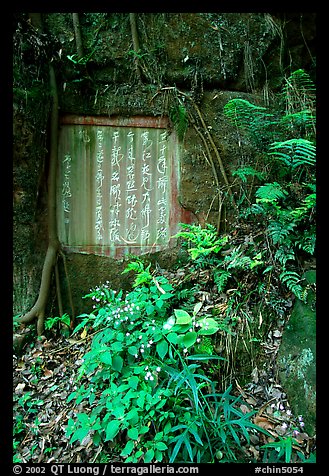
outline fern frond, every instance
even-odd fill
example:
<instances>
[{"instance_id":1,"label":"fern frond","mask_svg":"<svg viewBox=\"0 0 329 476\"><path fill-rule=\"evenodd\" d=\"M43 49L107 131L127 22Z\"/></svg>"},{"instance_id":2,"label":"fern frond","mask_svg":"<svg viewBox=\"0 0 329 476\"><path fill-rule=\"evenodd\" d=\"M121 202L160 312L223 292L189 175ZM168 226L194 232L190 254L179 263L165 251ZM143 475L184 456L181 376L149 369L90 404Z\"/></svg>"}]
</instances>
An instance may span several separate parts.
<instances>
[{"instance_id":1,"label":"fern frond","mask_svg":"<svg viewBox=\"0 0 329 476\"><path fill-rule=\"evenodd\" d=\"M237 98L229 101L224 107L224 114L236 125L243 128L250 129L255 122L255 120L260 118L264 119L268 117L274 117L267 113L267 109L265 107L257 106L244 99Z\"/></svg>"},{"instance_id":2,"label":"fern frond","mask_svg":"<svg viewBox=\"0 0 329 476\"><path fill-rule=\"evenodd\" d=\"M183 141L188 125L188 114L186 109L183 105L179 104L173 107L170 111L169 115L174 125L175 130L177 134L179 141Z\"/></svg>"},{"instance_id":3,"label":"fern frond","mask_svg":"<svg viewBox=\"0 0 329 476\"><path fill-rule=\"evenodd\" d=\"M282 244L297 225L295 222L286 223L279 221L271 221L267 229L270 236L273 242L273 244Z\"/></svg>"},{"instance_id":4,"label":"fern frond","mask_svg":"<svg viewBox=\"0 0 329 476\"><path fill-rule=\"evenodd\" d=\"M288 289L297 297L303 301L305 301L306 298L305 291L301 285L299 284L301 280L301 279L298 273L294 271L290 270L284 270L280 275L280 279L283 284L285 284Z\"/></svg>"},{"instance_id":5,"label":"fern frond","mask_svg":"<svg viewBox=\"0 0 329 476\"><path fill-rule=\"evenodd\" d=\"M258 188L256 192L256 197L261 200L264 200L272 202L281 199L285 198L288 194L288 192L283 189L279 183L275 182L271 183L268 183Z\"/></svg>"},{"instance_id":6,"label":"fern frond","mask_svg":"<svg viewBox=\"0 0 329 476\"><path fill-rule=\"evenodd\" d=\"M232 176L238 176L241 180L242 182L246 183L249 176L256 177L260 180L264 180L264 173L257 170L250 166L244 166L237 169L232 172Z\"/></svg>"},{"instance_id":7,"label":"fern frond","mask_svg":"<svg viewBox=\"0 0 329 476\"><path fill-rule=\"evenodd\" d=\"M280 246L276 252L274 256L274 257L284 268L288 260L294 261L295 259L295 255L293 249L290 247L284 246Z\"/></svg>"},{"instance_id":8,"label":"fern frond","mask_svg":"<svg viewBox=\"0 0 329 476\"><path fill-rule=\"evenodd\" d=\"M226 285L229 278L232 276L230 272L225 270L221 268L214 270L214 281L217 287L219 293L224 291Z\"/></svg>"},{"instance_id":9,"label":"fern frond","mask_svg":"<svg viewBox=\"0 0 329 476\"><path fill-rule=\"evenodd\" d=\"M299 249L300 249L312 255L314 255L316 243L316 237L315 228L312 227L310 230L305 231L304 235L296 240L296 242L295 242Z\"/></svg>"},{"instance_id":10,"label":"fern frond","mask_svg":"<svg viewBox=\"0 0 329 476\"><path fill-rule=\"evenodd\" d=\"M269 154L293 169L301 165L308 166L314 166L316 161L316 148L313 143L305 139L292 139L282 142L275 142L270 145L270 150Z\"/></svg>"},{"instance_id":11,"label":"fern frond","mask_svg":"<svg viewBox=\"0 0 329 476\"><path fill-rule=\"evenodd\" d=\"M288 126L293 128L295 127L300 128L304 127L307 129L315 126L315 120L317 120L310 109L300 111L286 114L281 118L280 123L284 126Z\"/></svg>"},{"instance_id":12,"label":"fern frond","mask_svg":"<svg viewBox=\"0 0 329 476\"><path fill-rule=\"evenodd\" d=\"M301 105L301 101L305 102L305 100L311 101L315 100L316 87L309 74L302 69L298 69L291 74L286 80L286 84L282 89L282 93L285 97L287 102L293 102Z\"/></svg>"}]
</instances>

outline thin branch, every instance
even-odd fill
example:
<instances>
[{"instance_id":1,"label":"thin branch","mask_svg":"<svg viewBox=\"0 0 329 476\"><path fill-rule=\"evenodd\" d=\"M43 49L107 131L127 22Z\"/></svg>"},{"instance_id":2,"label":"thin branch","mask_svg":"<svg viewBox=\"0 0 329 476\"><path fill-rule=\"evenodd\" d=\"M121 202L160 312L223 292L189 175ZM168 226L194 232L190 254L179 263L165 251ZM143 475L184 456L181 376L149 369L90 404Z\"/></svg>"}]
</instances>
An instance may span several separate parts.
<instances>
[{"instance_id":1,"label":"thin branch","mask_svg":"<svg viewBox=\"0 0 329 476\"><path fill-rule=\"evenodd\" d=\"M134 62L136 70L137 75L140 82L142 79L141 72L139 62L139 53L140 49L138 33L137 26L136 14L134 13L129 13L130 24L132 37L134 54Z\"/></svg>"}]
</instances>

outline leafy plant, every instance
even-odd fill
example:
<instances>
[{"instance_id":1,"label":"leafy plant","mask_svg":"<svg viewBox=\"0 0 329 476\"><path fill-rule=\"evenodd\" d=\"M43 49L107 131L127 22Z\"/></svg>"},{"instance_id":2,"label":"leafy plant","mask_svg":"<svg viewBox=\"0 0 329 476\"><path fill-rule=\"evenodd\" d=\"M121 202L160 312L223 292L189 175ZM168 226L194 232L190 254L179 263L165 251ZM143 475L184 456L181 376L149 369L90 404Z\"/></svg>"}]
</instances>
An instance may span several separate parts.
<instances>
[{"instance_id":1,"label":"leafy plant","mask_svg":"<svg viewBox=\"0 0 329 476\"><path fill-rule=\"evenodd\" d=\"M149 267L139 261L127 266L126 270L137 272L133 290L125 295L109 290L108 284L98 287L88 295L96 303L90 318L93 328L97 322L98 333L94 335L90 350L85 355L79 373L80 386L68 396L68 401L75 401L78 406L85 400L91 410L78 413L76 419L70 418L66 430L72 445L90 435L95 445L113 443L126 463L191 461L204 462L214 461L221 452L227 456L222 461L236 460L235 451L241 444L241 440L249 437L248 430L258 429L250 420L251 415L243 415L236 407L239 399L229 396L230 388L223 394L216 394L216 385L205 373L200 364L225 360L222 356L215 354L210 339L221 327L215 318L201 313L202 303L197 301L191 313L182 309L171 309L170 304L174 295L172 287L163 276L155 276Z\"/></svg>"},{"instance_id":2,"label":"leafy plant","mask_svg":"<svg viewBox=\"0 0 329 476\"><path fill-rule=\"evenodd\" d=\"M263 462L275 463L278 462L292 463L293 446L298 447L299 445L296 439L290 436L286 438L280 438L278 442L274 442L268 443L260 447L261 449L265 449L263 460ZM284 456L284 461L282 460ZM267 451L270 449L271 451Z\"/></svg>"},{"instance_id":3,"label":"leafy plant","mask_svg":"<svg viewBox=\"0 0 329 476\"><path fill-rule=\"evenodd\" d=\"M169 116L173 124L179 140L183 142L188 126L188 116L187 111L184 105L182 104L176 104L170 109L169 114Z\"/></svg>"},{"instance_id":4,"label":"leafy plant","mask_svg":"<svg viewBox=\"0 0 329 476\"><path fill-rule=\"evenodd\" d=\"M70 316L66 313L65 312L62 316L48 317L45 321L45 329L47 330L51 330L55 328L59 328L63 334L64 335L68 336L70 333L70 323L71 325Z\"/></svg>"},{"instance_id":5,"label":"leafy plant","mask_svg":"<svg viewBox=\"0 0 329 476\"><path fill-rule=\"evenodd\" d=\"M204 259L212 254L217 254L224 246L228 241L228 236L218 236L216 229L212 224L207 223L203 229L200 225L180 223L182 230L173 237L180 237L184 239L189 247L188 250L193 261L198 265L202 265L208 261Z\"/></svg>"}]
</instances>

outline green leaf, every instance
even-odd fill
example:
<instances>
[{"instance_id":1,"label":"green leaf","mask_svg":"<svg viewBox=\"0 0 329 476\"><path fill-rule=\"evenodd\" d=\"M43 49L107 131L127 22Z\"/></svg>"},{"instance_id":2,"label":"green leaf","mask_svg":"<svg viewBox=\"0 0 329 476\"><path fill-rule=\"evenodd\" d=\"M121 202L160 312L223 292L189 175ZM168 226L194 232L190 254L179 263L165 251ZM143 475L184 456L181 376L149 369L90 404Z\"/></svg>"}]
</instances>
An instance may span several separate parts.
<instances>
[{"instance_id":1,"label":"green leaf","mask_svg":"<svg viewBox=\"0 0 329 476\"><path fill-rule=\"evenodd\" d=\"M138 350L136 346L130 346L128 349L128 353L132 355L136 355L138 352Z\"/></svg>"},{"instance_id":2,"label":"green leaf","mask_svg":"<svg viewBox=\"0 0 329 476\"><path fill-rule=\"evenodd\" d=\"M178 337L177 333L173 332L172 332L167 335L167 337L168 341L172 343L172 344L176 344L177 342Z\"/></svg>"},{"instance_id":3,"label":"green leaf","mask_svg":"<svg viewBox=\"0 0 329 476\"><path fill-rule=\"evenodd\" d=\"M184 336L182 341L183 345L187 348L192 346L196 341L197 337L197 333L193 331L189 332L187 332Z\"/></svg>"},{"instance_id":4,"label":"green leaf","mask_svg":"<svg viewBox=\"0 0 329 476\"><path fill-rule=\"evenodd\" d=\"M105 364L108 365L112 365L112 357L109 351L105 351L100 354L100 361Z\"/></svg>"},{"instance_id":5,"label":"green leaf","mask_svg":"<svg viewBox=\"0 0 329 476\"><path fill-rule=\"evenodd\" d=\"M127 433L128 437L132 440L137 440L139 435L139 433L137 429L138 428L132 427L134 428L130 428Z\"/></svg>"},{"instance_id":6,"label":"green leaf","mask_svg":"<svg viewBox=\"0 0 329 476\"><path fill-rule=\"evenodd\" d=\"M121 419L123 418L125 413L125 409L124 405L118 405L113 409L112 413L117 419Z\"/></svg>"},{"instance_id":7,"label":"green leaf","mask_svg":"<svg viewBox=\"0 0 329 476\"><path fill-rule=\"evenodd\" d=\"M121 356L117 355L114 355L112 361L112 366L113 370L118 371L116 372L121 372L123 365L123 360Z\"/></svg>"},{"instance_id":8,"label":"green leaf","mask_svg":"<svg viewBox=\"0 0 329 476\"><path fill-rule=\"evenodd\" d=\"M129 440L126 444L124 448L120 454L120 456L127 456L131 454L131 453L134 448L134 442L131 440Z\"/></svg>"},{"instance_id":9,"label":"green leaf","mask_svg":"<svg viewBox=\"0 0 329 476\"><path fill-rule=\"evenodd\" d=\"M132 376L128 379L128 383L131 388L135 390L136 390L139 382L139 378L136 376Z\"/></svg>"},{"instance_id":10,"label":"green leaf","mask_svg":"<svg viewBox=\"0 0 329 476\"><path fill-rule=\"evenodd\" d=\"M89 432L89 427L82 427L84 428L80 428L74 432L70 440L70 444L71 444L78 440L81 442Z\"/></svg>"},{"instance_id":11,"label":"green leaf","mask_svg":"<svg viewBox=\"0 0 329 476\"><path fill-rule=\"evenodd\" d=\"M156 350L161 360L163 360L168 351L168 346L169 348L167 341L163 340L159 341L156 346Z\"/></svg>"},{"instance_id":12,"label":"green leaf","mask_svg":"<svg viewBox=\"0 0 329 476\"><path fill-rule=\"evenodd\" d=\"M187 356L186 359L191 360L201 361L214 360L221 360L226 361L228 360L220 356L204 354L193 354L195 355Z\"/></svg>"},{"instance_id":13,"label":"green leaf","mask_svg":"<svg viewBox=\"0 0 329 476\"><path fill-rule=\"evenodd\" d=\"M120 422L117 420L111 420L108 424L106 430L106 434L105 441L111 440L112 441L118 433L119 431L120 426Z\"/></svg>"},{"instance_id":14,"label":"green leaf","mask_svg":"<svg viewBox=\"0 0 329 476\"><path fill-rule=\"evenodd\" d=\"M157 442L155 445L155 448L161 451L164 451L169 448L167 446L165 443L161 442Z\"/></svg>"},{"instance_id":15,"label":"green leaf","mask_svg":"<svg viewBox=\"0 0 329 476\"><path fill-rule=\"evenodd\" d=\"M197 332L201 335L210 335L215 333L218 331L219 327L215 319L211 318L204 318L197 323L202 324L202 325L201 329Z\"/></svg>"},{"instance_id":16,"label":"green leaf","mask_svg":"<svg viewBox=\"0 0 329 476\"><path fill-rule=\"evenodd\" d=\"M191 317L186 311L182 310L174 310L174 311L176 318L176 324L182 325L184 324L188 324L190 323L192 319Z\"/></svg>"},{"instance_id":17,"label":"green leaf","mask_svg":"<svg viewBox=\"0 0 329 476\"><path fill-rule=\"evenodd\" d=\"M150 463L154 457L155 452L154 451L153 449L150 449L145 453L144 458L144 463Z\"/></svg>"},{"instance_id":18,"label":"green leaf","mask_svg":"<svg viewBox=\"0 0 329 476\"><path fill-rule=\"evenodd\" d=\"M135 425L138 422L139 418L137 410L134 408L133 408L126 414L125 419L125 420L129 421L131 426Z\"/></svg>"}]
</instances>

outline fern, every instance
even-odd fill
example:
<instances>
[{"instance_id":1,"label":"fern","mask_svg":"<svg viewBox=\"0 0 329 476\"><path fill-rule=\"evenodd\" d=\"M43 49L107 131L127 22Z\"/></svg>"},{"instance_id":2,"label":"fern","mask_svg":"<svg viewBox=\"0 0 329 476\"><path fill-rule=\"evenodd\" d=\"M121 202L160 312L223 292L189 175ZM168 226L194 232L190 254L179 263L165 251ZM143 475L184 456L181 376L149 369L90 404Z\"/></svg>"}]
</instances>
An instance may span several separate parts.
<instances>
[{"instance_id":1,"label":"fern","mask_svg":"<svg viewBox=\"0 0 329 476\"><path fill-rule=\"evenodd\" d=\"M254 128L261 121L265 122L265 121L273 118L273 115L267 113L267 109L265 107L257 106L244 99L237 98L229 101L224 107L224 114L238 127L244 128L250 130Z\"/></svg>"},{"instance_id":2,"label":"fern","mask_svg":"<svg viewBox=\"0 0 329 476\"><path fill-rule=\"evenodd\" d=\"M256 192L256 197L261 200L259 201L270 202L274 202L280 199L281 199L285 198L288 194L288 192L284 190L280 184L276 182L272 182L274 183L268 183L258 188Z\"/></svg>"},{"instance_id":3,"label":"fern","mask_svg":"<svg viewBox=\"0 0 329 476\"><path fill-rule=\"evenodd\" d=\"M224 262L228 270L231 269L250 269L252 262L251 258L247 256L243 255L243 250L241 249L241 245L239 245L239 246L233 249L230 254L225 257Z\"/></svg>"},{"instance_id":4,"label":"fern","mask_svg":"<svg viewBox=\"0 0 329 476\"><path fill-rule=\"evenodd\" d=\"M175 130L179 141L183 141L187 130L188 124L188 116L186 108L183 105L179 104L171 108L169 115L174 125Z\"/></svg>"},{"instance_id":5,"label":"fern","mask_svg":"<svg viewBox=\"0 0 329 476\"><path fill-rule=\"evenodd\" d=\"M284 268L287 262L288 261L294 261L295 259L295 254L292 248L286 245L284 245L279 247L274 256L274 257Z\"/></svg>"},{"instance_id":6,"label":"fern","mask_svg":"<svg viewBox=\"0 0 329 476\"><path fill-rule=\"evenodd\" d=\"M284 270L280 275L280 279L293 294L301 300L305 302L307 293L306 292L300 284L301 279L298 273L294 271L290 270Z\"/></svg>"},{"instance_id":7,"label":"fern","mask_svg":"<svg viewBox=\"0 0 329 476\"><path fill-rule=\"evenodd\" d=\"M214 281L217 287L219 293L223 292L227 283L227 282L231 276L231 272L227 271L222 268L218 268L214 270Z\"/></svg>"},{"instance_id":8,"label":"fern","mask_svg":"<svg viewBox=\"0 0 329 476\"><path fill-rule=\"evenodd\" d=\"M295 242L298 248L302 250L311 255L314 255L316 243L316 238L315 227L310 227L312 228L306 231L305 231L303 236L299 238L297 238Z\"/></svg>"},{"instance_id":9,"label":"fern","mask_svg":"<svg viewBox=\"0 0 329 476\"><path fill-rule=\"evenodd\" d=\"M285 165L294 169L300 166L314 166L316 162L316 149L313 143L305 139L292 139L282 142L275 142L271 144L270 149L269 155L271 155Z\"/></svg>"},{"instance_id":10,"label":"fern","mask_svg":"<svg viewBox=\"0 0 329 476\"><path fill-rule=\"evenodd\" d=\"M282 244L297 225L295 222L285 223L283 222L285 221L271 221L267 229L268 232L273 242L273 244Z\"/></svg>"},{"instance_id":11,"label":"fern","mask_svg":"<svg viewBox=\"0 0 329 476\"><path fill-rule=\"evenodd\" d=\"M232 175L235 176L239 177L242 181L242 182L246 183L249 176L256 177L260 180L264 180L264 173L261 172L254 169L253 167L249 166L244 166L232 172Z\"/></svg>"},{"instance_id":12,"label":"fern","mask_svg":"<svg viewBox=\"0 0 329 476\"><path fill-rule=\"evenodd\" d=\"M292 129L302 130L303 128L307 129L315 127L315 119L316 119L311 110L307 109L301 111L289 113L286 114L281 118L280 122L284 127L288 127Z\"/></svg>"},{"instance_id":13,"label":"fern","mask_svg":"<svg viewBox=\"0 0 329 476\"><path fill-rule=\"evenodd\" d=\"M309 74L302 69L298 69L291 74L286 80L286 83L282 90L283 97L286 102L288 108L299 108L306 103L314 103L315 99L316 87Z\"/></svg>"},{"instance_id":14,"label":"fern","mask_svg":"<svg viewBox=\"0 0 329 476\"><path fill-rule=\"evenodd\" d=\"M316 203L316 194L314 193L315 194L310 194L303 199L303 204L301 207L297 207L293 210L290 213L291 217L297 222L299 222L306 218L310 216L311 211L315 209Z\"/></svg>"}]
</instances>

